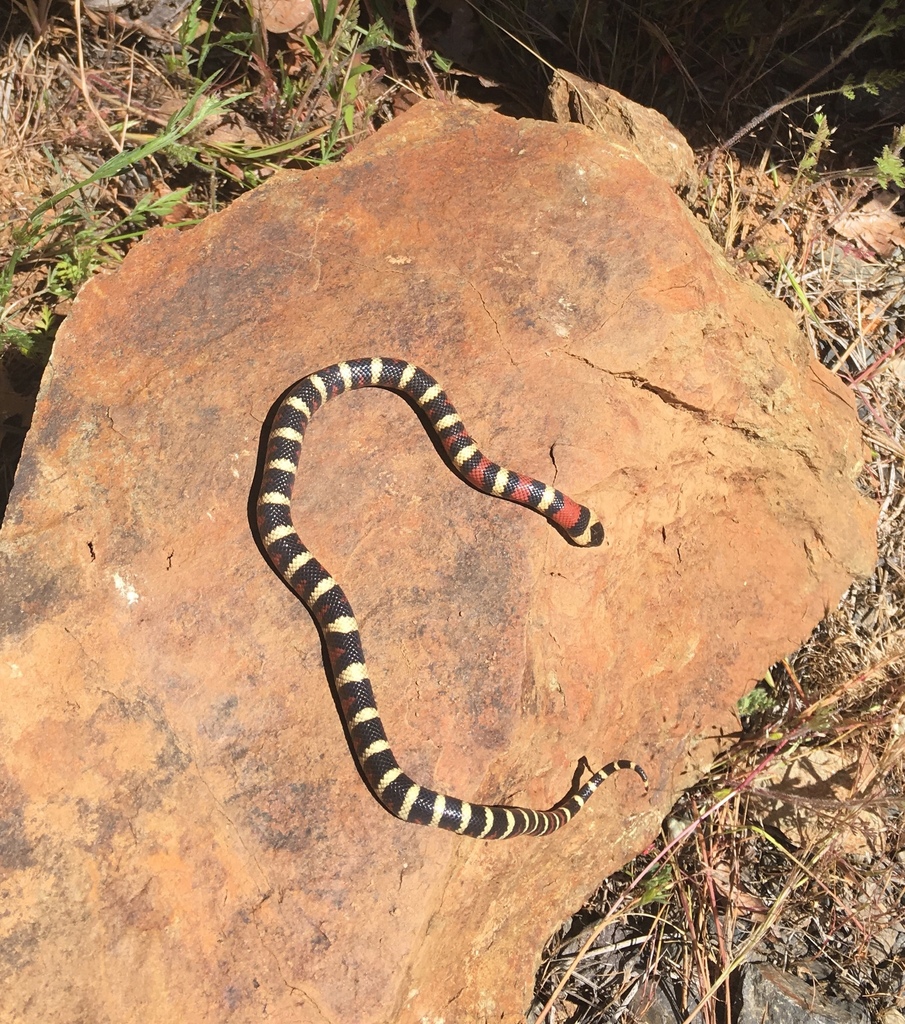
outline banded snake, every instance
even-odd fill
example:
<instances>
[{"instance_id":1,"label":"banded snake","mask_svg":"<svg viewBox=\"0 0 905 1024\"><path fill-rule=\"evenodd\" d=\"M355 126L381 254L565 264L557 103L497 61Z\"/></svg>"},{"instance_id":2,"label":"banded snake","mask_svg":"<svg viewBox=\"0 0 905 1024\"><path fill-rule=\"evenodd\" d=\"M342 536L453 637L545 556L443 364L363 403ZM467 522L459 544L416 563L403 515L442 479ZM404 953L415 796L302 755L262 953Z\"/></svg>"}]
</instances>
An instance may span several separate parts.
<instances>
[{"instance_id":1,"label":"banded snake","mask_svg":"<svg viewBox=\"0 0 905 1024\"><path fill-rule=\"evenodd\" d=\"M312 614L324 638L342 713L360 769L381 805L403 821L443 829L478 839L501 839L522 835L541 836L559 829L577 813L606 777L620 770L633 770L648 787L646 772L633 761L622 759L606 764L556 806L545 812L513 806L469 803L419 785L401 770L392 752L377 709L354 611L340 586L302 543L292 522L290 507L305 430L312 415L327 401L349 390L377 386L407 395L423 413L456 472L479 490L536 510L553 523L578 547L602 545L605 530L595 514L556 489L493 463L480 452L445 393L425 370L402 360L377 357L342 361L303 378L285 393L275 415L269 435L257 505L257 524L261 542L272 565Z\"/></svg>"}]
</instances>

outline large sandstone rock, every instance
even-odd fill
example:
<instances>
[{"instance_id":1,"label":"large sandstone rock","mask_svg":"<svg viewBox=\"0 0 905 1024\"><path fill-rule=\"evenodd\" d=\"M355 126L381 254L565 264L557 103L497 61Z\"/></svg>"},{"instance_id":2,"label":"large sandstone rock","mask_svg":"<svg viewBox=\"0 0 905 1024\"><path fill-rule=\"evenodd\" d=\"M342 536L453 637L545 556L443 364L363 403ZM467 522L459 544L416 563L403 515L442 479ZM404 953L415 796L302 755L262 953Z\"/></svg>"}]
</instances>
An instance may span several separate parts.
<instances>
[{"instance_id":1,"label":"large sandstone rock","mask_svg":"<svg viewBox=\"0 0 905 1024\"><path fill-rule=\"evenodd\" d=\"M734 723L733 704L774 660L797 646L854 575L872 569L874 511L852 486L862 452L850 395L814 361L785 309L733 275L679 200L632 155L585 130L424 103L379 133L340 166L280 176L188 233L159 232L133 251L120 271L86 287L57 342L2 535L0 778L2 894L0 1019L38 1022L312 1022L517 1021L545 938L606 874L646 845L678 792ZM381 709L401 761L418 779L463 797L547 807L564 793L578 758L636 757L652 776L649 798L630 772L611 779L570 826L550 838L483 843L404 824L386 814L362 784L343 738L312 620L266 565L249 531L248 506L263 421L279 393L299 376L339 358L375 353L412 358L438 376L489 455L591 504L609 528L604 549L570 548L539 516L472 491L445 468L417 419L398 397L378 391L345 395L319 412L309 431L295 512L305 540L344 585L358 613Z\"/></svg>"}]
</instances>

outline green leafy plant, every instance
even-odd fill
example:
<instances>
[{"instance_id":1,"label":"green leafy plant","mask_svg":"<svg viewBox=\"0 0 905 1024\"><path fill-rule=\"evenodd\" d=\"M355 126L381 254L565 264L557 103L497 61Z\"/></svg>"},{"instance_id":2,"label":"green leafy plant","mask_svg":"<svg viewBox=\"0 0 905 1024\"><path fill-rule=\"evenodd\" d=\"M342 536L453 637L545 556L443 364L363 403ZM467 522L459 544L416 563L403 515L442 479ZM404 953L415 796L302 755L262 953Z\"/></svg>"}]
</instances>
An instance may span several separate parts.
<instances>
[{"instance_id":1,"label":"green leafy plant","mask_svg":"<svg viewBox=\"0 0 905 1024\"><path fill-rule=\"evenodd\" d=\"M775 707L776 701L775 696L762 686L757 686L737 701L737 709L740 717L745 718L769 712Z\"/></svg>"},{"instance_id":2,"label":"green leafy plant","mask_svg":"<svg viewBox=\"0 0 905 1024\"><path fill-rule=\"evenodd\" d=\"M896 136L892 146L884 146L882 153L875 161L876 178L881 187L885 189L892 183L901 188L905 188L905 165L900 154L905 146L905 127L899 127L896 132Z\"/></svg>"},{"instance_id":3,"label":"green leafy plant","mask_svg":"<svg viewBox=\"0 0 905 1024\"><path fill-rule=\"evenodd\" d=\"M304 36L304 42L317 65L314 80L333 102L336 112L333 122L321 139L319 162L331 162L341 153L347 140L354 136L356 107L359 95L359 79L364 73L374 71L373 67L362 59L362 55L388 39L385 27L380 20L367 31L358 26L359 12L357 3L353 3L340 15L337 0L312 0L318 27L317 36ZM305 98L313 91L311 85Z\"/></svg>"},{"instance_id":4,"label":"green leafy plant","mask_svg":"<svg viewBox=\"0 0 905 1024\"><path fill-rule=\"evenodd\" d=\"M46 294L58 299L71 297L104 261L120 258L114 245L140 235L154 218L166 216L186 197L188 189L175 190L162 197L144 195L129 213L106 226L99 224L86 203L79 202L79 198L90 185L114 178L143 160L178 144L210 117L222 111L237 99L211 97L204 93L210 82L204 82L189 98L180 110L171 117L164 130L139 147L119 153L102 164L94 173L43 200L12 233L13 248L0 273L0 341L13 344L25 352L36 351L30 334L9 322L14 311L8 307L16 272L25 264L48 266L46 285L31 297L32 302ZM45 315L35 328L36 338L48 330L50 322ZM74 200L68 208L61 208L68 199Z\"/></svg>"}]
</instances>

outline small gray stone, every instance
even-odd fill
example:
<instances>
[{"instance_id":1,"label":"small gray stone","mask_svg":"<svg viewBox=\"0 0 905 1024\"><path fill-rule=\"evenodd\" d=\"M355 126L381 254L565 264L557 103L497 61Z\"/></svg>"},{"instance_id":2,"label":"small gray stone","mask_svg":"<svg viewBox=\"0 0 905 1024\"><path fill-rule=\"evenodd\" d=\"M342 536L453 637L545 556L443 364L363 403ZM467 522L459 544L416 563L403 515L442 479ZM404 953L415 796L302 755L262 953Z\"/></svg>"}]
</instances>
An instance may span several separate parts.
<instances>
[{"instance_id":1,"label":"small gray stone","mask_svg":"<svg viewBox=\"0 0 905 1024\"><path fill-rule=\"evenodd\" d=\"M741 971L741 1005L735 1017L737 1024L860 1024L869 1020L867 1012L855 1004L830 1001L818 990L800 979L768 964L746 964Z\"/></svg>"}]
</instances>

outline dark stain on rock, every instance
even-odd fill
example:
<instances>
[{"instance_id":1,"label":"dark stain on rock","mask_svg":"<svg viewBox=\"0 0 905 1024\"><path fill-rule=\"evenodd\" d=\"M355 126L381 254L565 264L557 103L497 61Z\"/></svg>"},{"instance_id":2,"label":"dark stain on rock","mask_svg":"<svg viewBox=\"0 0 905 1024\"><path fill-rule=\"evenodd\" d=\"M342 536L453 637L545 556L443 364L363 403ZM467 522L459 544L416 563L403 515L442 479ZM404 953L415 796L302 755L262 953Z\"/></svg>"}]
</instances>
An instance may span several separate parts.
<instances>
[{"instance_id":1,"label":"dark stain on rock","mask_svg":"<svg viewBox=\"0 0 905 1024\"><path fill-rule=\"evenodd\" d=\"M60 585L60 578L41 561L22 557L22 552L2 551L0 555L0 578L5 592L16 599L0 602L0 636L6 636L10 639L24 635L35 622L47 620L60 613L72 596L63 592Z\"/></svg>"},{"instance_id":2,"label":"dark stain on rock","mask_svg":"<svg viewBox=\"0 0 905 1024\"><path fill-rule=\"evenodd\" d=\"M247 816L249 826L263 845L274 850L301 853L311 845L323 841L328 834L327 820L331 817L336 788L332 784L300 782L292 783L268 793L261 792L254 799L254 804L249 808Z\"/></svg>"},{"instance_id":3,"label":"dark stain on rock","mask_svg":"<svg viewBox=\"0 0 905 1024\"><path fill-rule=\"evenodd\" d=\"M32 923L16 928L0 939L0 983L14 984L15 976L33 963L33 955L40 941L40 933L37 925ZM0 916L4 916L3 896L0 892Z\"/></svg>"},{"instance_id":4,"label":"dark stain on rock","mask_svg":"<svg viewBox=\"0 0 905 1024\"><path fill-rule=\"evenodd\" d=\"M24 811L26 804L24 791L12 775L7 772L5 768L0 768L0 866L10 871L19 870L35 865L33 845L26 836Z\"/></svg>"},{"instance_id":5,"label":"dark stain on rock","mask_svg":"<svg viewBox=\"0 0 905 1024\"><path fill-rule=\"evenodd\" d=\"M222 739L234 731L235 713L239 705L239 699L236 694L232 694L213 705L210 712L198 726L198 731L214 740Z\"/></svg>"}]
</instances>

